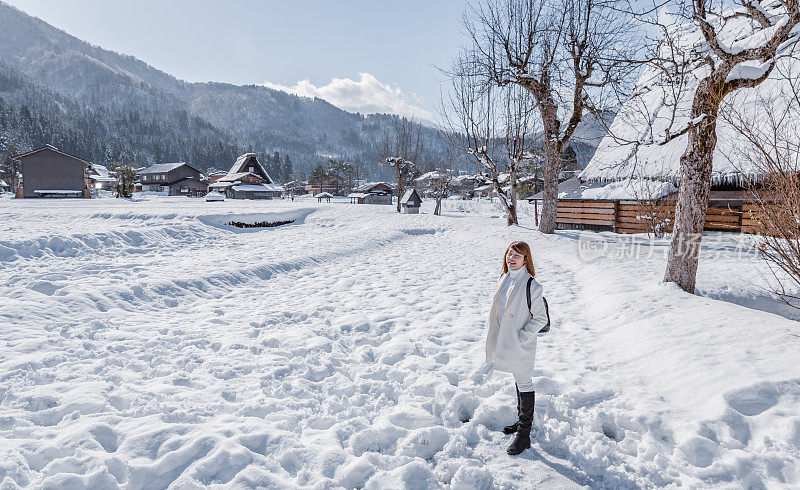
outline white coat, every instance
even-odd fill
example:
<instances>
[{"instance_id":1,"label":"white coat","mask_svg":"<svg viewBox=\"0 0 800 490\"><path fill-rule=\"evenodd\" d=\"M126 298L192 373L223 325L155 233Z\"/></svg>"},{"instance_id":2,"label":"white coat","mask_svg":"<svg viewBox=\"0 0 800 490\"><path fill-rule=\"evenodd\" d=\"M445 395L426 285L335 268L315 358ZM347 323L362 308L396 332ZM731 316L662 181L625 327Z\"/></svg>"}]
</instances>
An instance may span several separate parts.
<instances>
[{"instance_id":1,"label":"white coat","mask_svg":"<svg viewBox=\"0 0 800 490\"><path fill-rule=\"evenodd\" d=\"M508 274L503 274L495 293L487 322L486 363L494 361L494 369L514 374L520 377L532 375L535 358L538 331L547 324L547 316L542 297L542 286L534 279L531 284L531 309L528 311L526 292L527 280L532 277L525 269L512 286L504 310L502 318L498 318L499 303L502 286Z\"/></svg>"}]
</instances>

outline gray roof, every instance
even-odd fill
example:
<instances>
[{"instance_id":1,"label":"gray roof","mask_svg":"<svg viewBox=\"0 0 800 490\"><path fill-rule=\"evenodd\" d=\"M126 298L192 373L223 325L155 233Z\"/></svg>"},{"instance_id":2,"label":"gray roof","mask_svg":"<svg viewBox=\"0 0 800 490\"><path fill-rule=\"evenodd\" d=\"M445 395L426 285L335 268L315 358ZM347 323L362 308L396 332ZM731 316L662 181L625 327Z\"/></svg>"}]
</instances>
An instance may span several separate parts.
<instances>
[{"instance_id":1,"label":"gray roof","mask_svg":"<svg viewBox=\"0 0 800 490\"><path fill-rule=\"evenodd\" d=\"M416 194L416 198L421 202L421 199L415 189L410 189L405 191L403 196L401 199L401 204L407 204L411 201L412 197Z\"/></svg>"},{"instance_id":2,"label":"gray roof","mask_svg":"<svg viewBox=\"0 0 800 490\"><path fill-rule=\"evenodd\" d=\"M368 191L372 189L377 186L382 184L392 189L394 189L393 185L389 183L380 181L382 182L368 182L358 186L353 189L355 191Z\"/></svg>"},{"instance_id":3,"label":"gray roof","mask_svg":"<svg viewBox=\"0 0 800 490\"><path fill-rule=\"evenodd\" d=\"M34 154L45 150L49 150L83 162L88 164L88 161L73 155L66 153L51 145L49 143L43 147L21 154L11 157L16 160L33 155Z\"/></svg>"},{"instance_id":4,"label":"gray roof","mask_svg":"<svg viewBox=\"0 0 800 490\"><path fill-rule=\"evenodd\" d=\"M179 162L175 163L163 163L154 165L143 170L139 172L140 175L144 174L165 173L186 164L185 162Z\"/></svg>"}]
</instances>

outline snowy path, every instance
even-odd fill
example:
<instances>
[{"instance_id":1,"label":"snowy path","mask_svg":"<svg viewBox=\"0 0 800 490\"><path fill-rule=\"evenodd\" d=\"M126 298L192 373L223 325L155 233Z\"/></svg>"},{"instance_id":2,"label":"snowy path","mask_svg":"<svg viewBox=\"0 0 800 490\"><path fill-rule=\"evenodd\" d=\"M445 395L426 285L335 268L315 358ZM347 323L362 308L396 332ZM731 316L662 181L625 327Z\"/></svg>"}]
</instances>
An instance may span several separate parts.
<instances>
[{"instance_id":1,"label":"snowy path","mask_svg":"<svg viewBox=\"0 0 800 490\"><path fill-rule=\"evenodd\" d=\"M709 341L688 320L712 321L714 300L688 296L656 284L659 261L587 264L578 257L576 237L567 233L551 238L523 228L506 229L499 220L478 216L399 216L386 207L276 203L229 203L211 208L201 201L160 201L132 204L92 201L96 209L77 211L65 203L55 213L30 203L24 212L40 216L25 229L8 225L20 214L13 201L1 202L0 262L5 280L0 286L0 447L0 487L75 485L96 487L156 488L214 485L327 488L425 488L644 487L673 484L757 483L771 472L773 481L798 482L791 463L800 461L800 417L790 409L800 401L800 375L769 369L767 359L785 359L792 322L727 303L719 311L737 311L735 322L774 321L757 343L764 356L741 355L755 372L734 383L726 381L739 360L668 350L686 341ZM529 239L554 317L553 333L540 339L536 375L537 395L535 447L515 459L504 454L509 440L498 428L513 421L513 383L501 373L488 379L472 378L483 357L484 320L503 249L511 239ZM296 213L297 225L236 234L206 224L195 216L210 212L264 213L273 208ZM701 384L707 374L674 373L676 359L688 367L716 365L717 396L709 391L707 405L698 408L680 397L711 387ZM755 396L736 389L757 384ZM738 410L719 408L723 400Z\"/></svg>"}]
</instances>

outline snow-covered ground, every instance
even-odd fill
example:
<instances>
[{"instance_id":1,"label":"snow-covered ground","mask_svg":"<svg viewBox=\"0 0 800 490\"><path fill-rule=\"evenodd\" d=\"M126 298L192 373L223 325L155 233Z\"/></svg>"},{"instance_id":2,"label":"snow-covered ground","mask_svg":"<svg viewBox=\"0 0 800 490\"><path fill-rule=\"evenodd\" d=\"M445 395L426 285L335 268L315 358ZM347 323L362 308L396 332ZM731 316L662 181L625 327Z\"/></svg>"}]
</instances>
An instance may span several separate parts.
<instances>
[{"instance_id":1,"label":"snow-covered ground","mask_svg":"<svg viewBox=\"0 0 800 490\"><path fill-rule=\"evenodd\" d=\"M213 485L283 488L538 488L671 486L751 488L800 486L800 323L761 289L758 260L734 234L710 234L698 277L698 296L660 283L667 243L635 237L562 231L551 237L534 230L527 209L521 227L508 228L492 204L448 200L446 216L396 214L390 206L319 203L314 200L207 203L199 199L153 198L138 203L121 200L0 200L0 487L185 488ZM510 439L498 430L515 419L513 382L505 374L475 375L483 360L484 323L505 246L515 238L530 242L555 325L540 339L535 377L537 389L534 447L516 458L504 454ZM288 220L296 222L275 228L231 228L227 222Z\"/></svg>"}]
</instances>

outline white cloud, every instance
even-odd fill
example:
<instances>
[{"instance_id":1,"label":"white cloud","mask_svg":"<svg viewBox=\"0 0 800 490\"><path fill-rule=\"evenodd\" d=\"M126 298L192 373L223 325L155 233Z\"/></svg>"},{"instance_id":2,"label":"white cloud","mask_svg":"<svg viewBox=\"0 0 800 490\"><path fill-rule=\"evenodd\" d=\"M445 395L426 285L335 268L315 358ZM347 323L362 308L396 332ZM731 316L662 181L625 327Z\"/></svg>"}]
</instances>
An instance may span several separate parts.
<instances>
[{"instance_id":1,"label":"white cloud","mask_svg":"<svg viewBox=\"0 0 800 490\"><path fill-rule=\"evenodd\" d=\"M423 120L433 120L433 113L413 104L413 102L419 102L419 98L414 94L406 94L398 87L380 81L373 75L369 73L360 73L360 80L356 81L346 78L334 78L326 85L316 86L307 79L298 82L292 86L286 86L267 82L262 85L271 88L306 97L319 97L340 108L352 112L360 112L365 114L376 113L391 113Z\"/></svg>"}]
</instances>

